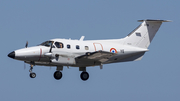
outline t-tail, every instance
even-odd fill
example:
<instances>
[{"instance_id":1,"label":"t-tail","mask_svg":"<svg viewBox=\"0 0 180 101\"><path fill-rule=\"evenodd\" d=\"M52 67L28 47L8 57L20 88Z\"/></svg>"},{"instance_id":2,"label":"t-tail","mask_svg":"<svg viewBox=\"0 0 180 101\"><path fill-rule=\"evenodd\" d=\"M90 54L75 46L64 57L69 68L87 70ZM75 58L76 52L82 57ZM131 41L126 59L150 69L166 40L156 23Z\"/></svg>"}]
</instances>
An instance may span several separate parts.
<instances>
[{"instance_id":1,"label":"t-tail","mask_svg":"<svg viewBox=\"0 0 180 101\"><path fill-rule=\"evenodd\" d=\"M126 37L124 39L124 43L125 45L129 45L142 48L146 48L146 50L149 46L155 35L160 27L163 21L164 22L171 22L168 20L138 20L138 21L143 23L141 24L133 31Z\"/></svg>"}]
</instances>

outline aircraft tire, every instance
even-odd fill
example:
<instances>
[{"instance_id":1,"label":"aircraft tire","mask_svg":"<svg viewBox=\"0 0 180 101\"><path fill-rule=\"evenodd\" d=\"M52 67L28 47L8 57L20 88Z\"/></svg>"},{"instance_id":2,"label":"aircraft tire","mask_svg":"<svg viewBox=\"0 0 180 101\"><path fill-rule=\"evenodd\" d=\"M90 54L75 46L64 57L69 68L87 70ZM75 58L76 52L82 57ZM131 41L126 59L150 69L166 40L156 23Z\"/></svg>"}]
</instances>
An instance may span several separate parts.
<instances>
[{"instance_id":1,"label":"aircraft tire","mask_svg":"<svg viewBox=\"0 0 180 101\"><path fill-rule=\"evenodd\" d=\"M57 70L54 74L54 78L57 80L61 79L62 77L62 72L58 71Z\"/></svg>"},{"instance_id":2,"label":"aircraft tire","mask_svg":"<svg viewBox=\"0 0 180 101\"><path fill-rule=\"evenodd\" d=\"M36 73L30 73L30 77L33 78L37 77L36 76Z\"/></svg>"},{"instance_id":3,"label":"aircraft tire","mask_svg":"<svg viewBox=\"0 0 180 101\"><path fill-rule=\"evenodd\" d=\"M88 72L82 72L80 76L83 81L84 81L88 80L89 76Z\"/></svg>"}]
</instances>

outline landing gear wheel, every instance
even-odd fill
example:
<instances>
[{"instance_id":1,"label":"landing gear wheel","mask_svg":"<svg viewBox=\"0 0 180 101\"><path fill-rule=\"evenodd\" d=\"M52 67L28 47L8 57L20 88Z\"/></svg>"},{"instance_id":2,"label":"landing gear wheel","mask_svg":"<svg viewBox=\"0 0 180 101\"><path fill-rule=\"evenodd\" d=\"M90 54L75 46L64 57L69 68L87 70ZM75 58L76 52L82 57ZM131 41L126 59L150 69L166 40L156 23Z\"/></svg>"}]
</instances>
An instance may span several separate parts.
<instances>
[{"instance_id":1,"label":"landing gear wheel","mask_svg":"<svg viewBox=\"0 0 180 101\"><path fill-rule=\"evenodd\" d=\"M36 73L30 73L30 77L33 78L37 77L36 76Z\"/></svg>"},{"instance_id":2,"label":"landing gear wheel","mask_svg":"<svg viewBox=\"0 0 180 101\"><path fill-rule=\"evenodd\" d=\"M83 81L85 81L89 78L89 74L86 72L82 72L80 76Z\"/></svg>"},{"instance_id":3,"label":"landing gear wheel","mask_svg":"<svg viewBox=\"0 0 180 101\"><path fill-rule=\"evenodd\" d=\"M54 78L57 80L61 79L62 77L62 72L58 71L57 70L54 74Z\"/></svg>"}]
</instances>

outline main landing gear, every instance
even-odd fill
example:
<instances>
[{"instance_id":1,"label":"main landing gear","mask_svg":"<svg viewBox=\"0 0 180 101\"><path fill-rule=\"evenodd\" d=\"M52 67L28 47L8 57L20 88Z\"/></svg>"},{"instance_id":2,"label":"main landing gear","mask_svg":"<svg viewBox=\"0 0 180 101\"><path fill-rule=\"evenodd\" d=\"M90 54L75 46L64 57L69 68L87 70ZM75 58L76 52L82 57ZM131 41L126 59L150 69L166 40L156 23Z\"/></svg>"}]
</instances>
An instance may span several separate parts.
<instances>
[{"instance_id":1,"label":"main landing gear","mask_svg":"<svg viewBox=\"0 0 180 101\"><path fill-rule=\"evenodd\" d=\"M84 81L88 80L89 76L88 72L82 72L80 76L83 81Z\"/></svg>"},{"instance_id":2,"label":"main landing gear","mask_svg":"<svg viewBox=\"0 0 180 101\"><path fill-rule=\"evenodd\" d=\"M54 77L56 80L60 80L62 77L62 72L61 71L63 70L63 66L57 66L56 71L55 73L54 71Z\"/></svg>"},{"instance_id":3,"label":"main landing gear","mask_svg":"<svg viewBox=\"0 0 180 101\"><path fill-rule=\"evenodd\" d=\"M88 72L86 72L86 67L79 67L79 71L82 71L81 75L80 73L80 78L84 81L88 80L89 76ZM62 77L62 72L61 71L63 70L63 66L59 66L55 69L57 70L53 73L55 74L53 75L56 80L60 80Z\"/></svg>"},{"instance_id":4,"label":"main landing gear","mask_svg":"<svg viewBox=\"0 0 180 101\"><path fill-rule=\"evenodd\" d=\"M56 71L54 74L54 78L57 80L61 79L62 77L62 72L60 71Z\"/></svg>"},{"instance_id":5,"label":"main landing gear","mask_svg":"<svg viewBox=\"0 0 180 101\"><path fill-rule=\"evenodd\" d=\"M30 63L30 68L29 73L30 71L30 76L31 78L35 78L36 77L36 73L32 72L33 66L35 65L31 64Z\"/></svg>"},{"instance_id":6,"label":"main landing gear","mask_svg":"<svg viewBox=\"0 0 180 101\"><path fill-rule=\"evenodd\" d=\"M79 67L79 71L82 71L81 75L80 73L80 78L84 81L88 80L89 76L88 72L86 72L86 67Z\"/></svg>"}]
</instances>

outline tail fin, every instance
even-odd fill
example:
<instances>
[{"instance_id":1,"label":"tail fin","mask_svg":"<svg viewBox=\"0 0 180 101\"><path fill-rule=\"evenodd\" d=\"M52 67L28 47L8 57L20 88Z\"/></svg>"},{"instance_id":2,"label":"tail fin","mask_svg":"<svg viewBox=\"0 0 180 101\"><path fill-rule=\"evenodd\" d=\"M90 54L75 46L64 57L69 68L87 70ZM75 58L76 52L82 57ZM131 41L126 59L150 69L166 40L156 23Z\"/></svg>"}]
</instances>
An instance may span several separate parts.
<instances>
[{"instance_id":1,"label":"tail fin","mask_svg":"<svg viewBox=\"0 0 180 101\"><path fill-rule=\"evenodd\" d=\"M142 48L148 48L148 47L150 44L156 33L160 27L163 21L164 22L170 22L167 20L140 20L138 21L143 23L139 25L141 26L139 26L126 37L124 38L125 44L134 46Z\"/></svg>"}]
</instances>

